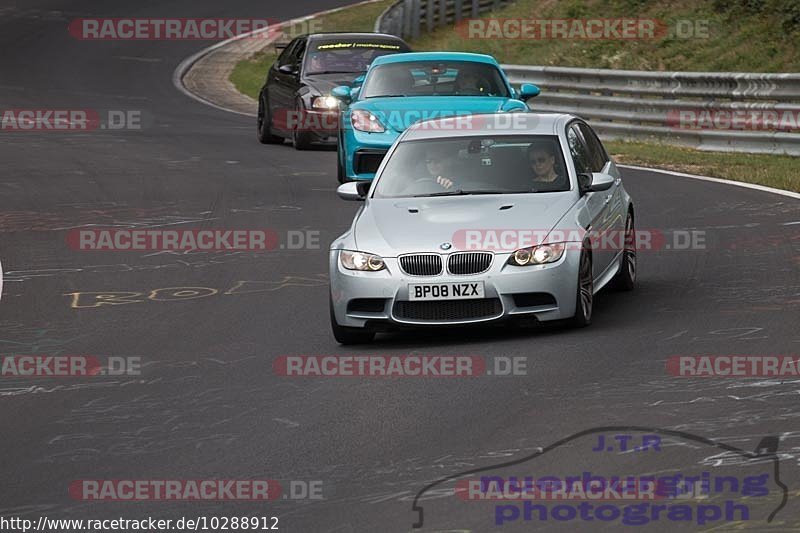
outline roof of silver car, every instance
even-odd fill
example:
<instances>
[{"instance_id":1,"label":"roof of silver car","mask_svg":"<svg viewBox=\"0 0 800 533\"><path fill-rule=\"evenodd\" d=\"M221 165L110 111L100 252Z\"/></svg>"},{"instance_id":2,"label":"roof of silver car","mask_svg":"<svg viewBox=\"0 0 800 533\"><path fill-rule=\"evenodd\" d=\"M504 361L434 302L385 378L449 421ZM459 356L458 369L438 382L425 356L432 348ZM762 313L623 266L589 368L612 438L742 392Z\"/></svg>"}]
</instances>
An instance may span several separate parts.
<instances>
[{"instance_id":1,"label":"roof of silver car","mask_svg":"<svg viewBox=\"0 0 800 533\"><path fill-rule=\"evenodd\" d=\"M403 137L403 141L473 136L489 134L496 135L554 135L567 122L578 117L570 114L560 113L494 113L440 118L417 122L407 129Z\"/></svg>"}]
</instances>

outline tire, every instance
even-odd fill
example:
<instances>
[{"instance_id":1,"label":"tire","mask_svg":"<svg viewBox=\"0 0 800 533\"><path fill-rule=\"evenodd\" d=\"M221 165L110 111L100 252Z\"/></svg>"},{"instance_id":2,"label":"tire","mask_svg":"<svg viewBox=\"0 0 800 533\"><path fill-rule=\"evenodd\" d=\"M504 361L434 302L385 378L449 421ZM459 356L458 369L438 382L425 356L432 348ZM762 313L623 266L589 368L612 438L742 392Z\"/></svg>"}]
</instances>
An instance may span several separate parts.
<instances>
[{"instance_id":1,"label":"tire","mask_svg":"<svg viewBox=\"0 0 800 533\"><path fill-rule=\"evenodd\" d=\"M337 178L339 183L343 184L351 180L346 177L345 170L345 166L340 156L341 148L337 146Z\"/></svg>"},{"instance_id":2,"label":"tire","mask_svg":"<svg viewBox=\"0 0 800 533\"><path fill-rule=\"evenodd\" d=\"M634 290L635 286L637 271L637 260L635 242L635 222L633 213L629 212L626 220L625 233L625 246L619 272L615 276L613 280L613 285L618 289L626 291Z\"/></svg>"},{"instance_id":3,"label":"tire","mask_svg":"<svg viewBox=\"0 0 800 533\"><path fill-rule=\"evenodd\" d=\"M262 94L259 99L257 126L257 134L259 142L263 144L282 144L284 140L283 137L273 135L270 128L272 121L270 109L268 104Z\"/></svg>"},{"instance_id":4,"label":"tire","mask_svg":"<svg viewBox=\"0 0 800 533\"><path fill-rule=\"evenodd\" d=\"M588 245L584 243L579 263L578 282L576 293L576 309L575 314L569 321L571 326L578 328L585 327L591 324L593 304L593 287L592 264L591 254Z\"/></svg>"},{"instance_id":5,"label":"tire","mask_svg":"<svg viewBox=\"0 0 800 533\"><path fill-rule=\"evenodd\" d=\"M366 344L372 342L375 336L375 332L367 328L356 328L340 326L337 322L334 313L332 301L330 303L330 317L331 327L334 337L338 343L345 345Z\"/></svg>"},{"instance_id":6,"label":"tire","mask_svg":"<svg viewBox=\"0 0 800 533\"><path fill-rule=\"evenodd\" d=\"M299 131L296 127L292 132L292 143L295 149L301 151L310 149L312 141L311 133L307 131ZM298 102L295 107L296 116L302 116L302 105Z\"/></svg>"}]
</instances>

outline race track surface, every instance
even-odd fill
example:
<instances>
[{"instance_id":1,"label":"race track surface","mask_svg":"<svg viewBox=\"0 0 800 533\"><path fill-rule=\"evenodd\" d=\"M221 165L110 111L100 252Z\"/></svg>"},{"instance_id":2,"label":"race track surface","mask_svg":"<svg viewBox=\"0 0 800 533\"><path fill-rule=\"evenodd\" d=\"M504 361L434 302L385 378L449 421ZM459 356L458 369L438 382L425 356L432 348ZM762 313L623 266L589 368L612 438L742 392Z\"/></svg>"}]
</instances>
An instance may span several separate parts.
<instances>
[{"instance_id":1,"label":"race track surface","mask_svg":"<svg viewBox=\"0 0 800 533\"><path fill-rule=\"evenodd\" d=\"M325 150L298 153L289 146L262 146L256 142L254 120L206 107L175 90L170 76L181 60L209 43L184 41L98 42L75 40L65 29L77 17L269 17L285 19L345 4L344 0L302 0L279 2L186 0L125 2L48 0L0 3L0 107L139 110L145 118L142 131L8 132L0 134L0 257L6 274L0 310L0 354L80 354L142 358L142 376L79 378L0 378L1 516L77 518L216 516L278 516L282 532L408 532L417 518L410 501L426 484L444 476L529 454L568 435L597 426L642 426L680 430L752 451L763 437L778 436L781 477L789 488L789 502L772 523L751 521L742 528L788 530L800 526L796 503L799 380L678 379L665 372L665 360L672 355L735 354L797 354L800 350L800 211L796 200L764 192L641 171L624 170L625 187L635 199L639 229L705 231L706 249L640 252L638 289L630 294L605 290L597 296L593 326L586 329L492 327L382 334L372 346L344 348L335 343L328 324L327 245L348 227L358 206L335 197L335 153ZM79 252L66 245L68 229L88 227L167 227L268 228L278 231L320 231L320 249L278 250L268 253L173 253ZM528 361L526 376L457 379L295 378L276 376L272 364L279 355L434 354L522 357ZM77 479L244 479L321 480L324 500L254 502L88 502L71 499L67 489ZM489 518L447 495L427 500L425 522L442 530L491 531ZM619 459L615 453L592 453L577 445L561 447L546 466L549 473L589 460L599 471ZM694 468L721 452L675 441L666 466ZM619 530L613 523L550 522L534 525L557 530ZM133 293L125 305L97 305L96 293ZM665 531L694 526L663 520L647 527ZM199 298L174 298L175 287L195 287Z\"/></svg>"}]
</instances>

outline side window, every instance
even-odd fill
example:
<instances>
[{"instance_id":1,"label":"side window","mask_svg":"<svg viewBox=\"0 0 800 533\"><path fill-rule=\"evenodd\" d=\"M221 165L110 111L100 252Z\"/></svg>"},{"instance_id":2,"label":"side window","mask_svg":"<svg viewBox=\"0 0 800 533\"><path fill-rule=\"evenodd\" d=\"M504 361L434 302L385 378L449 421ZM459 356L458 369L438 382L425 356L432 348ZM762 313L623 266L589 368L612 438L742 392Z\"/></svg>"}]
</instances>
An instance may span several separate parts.
<instances>
[{"instance_id":1,"label":"side window","mask_svg":"<svg viewBox=\"0 0 800 533\"><path fill-rule=\"evenodd\" d=\"M576 174L584 173L588 173L592 172L588 151L583 139L578 130L577 126L574 124L567 129L567 138L571 156L574 163Z\"/></svg>"},{"instance_id":2,"label":"side window","mask_svg":"<svg viewBox=\"0 0 800 533\"><path fill-rule=\"evenodd\" d=\"M302 63L306 49L306 39L300 39L297 44L295 49L292 54L293 58L293 64L300 67Z\"/></svg>"},{"instance_id":3,"label":"side window","mask_svg":"<svg viewBox=\"0 0 800 533\"><path fill-rule=\"evenodd\" d=\"M578 127L579 127L588 150L589 161L593 172L601 172L603 168L608 160L607 155L601 143L595 134L588 125L582 123L578 123Z\"/></svg>"},{"instance_id":4,"label":"side window","mask_svg":"<svg viewBox=\"0 0 800 533\"><path fill-rule=\"evenodd\" d=\"M295 41L290 42L280 55L278 59L278 66L291 65L293 60L294 52L298 44L298 40L293 40Z\"/></svg>"}]
</instances>

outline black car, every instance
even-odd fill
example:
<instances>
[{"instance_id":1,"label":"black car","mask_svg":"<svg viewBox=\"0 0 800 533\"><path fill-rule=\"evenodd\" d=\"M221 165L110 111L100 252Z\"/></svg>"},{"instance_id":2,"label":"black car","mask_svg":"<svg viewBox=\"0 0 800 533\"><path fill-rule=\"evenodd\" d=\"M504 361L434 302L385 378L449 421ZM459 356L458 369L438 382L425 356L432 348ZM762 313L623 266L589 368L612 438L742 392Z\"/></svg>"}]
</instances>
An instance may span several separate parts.
<instances>
[{"instance_id":1,"label":"black car","mask_svg":"<svg viewBox=\"0 0 800 533\"><path fill-rule=\"evenodd\" d=\"M258 139L263 144L282 143L285 138L291 139L295 148L300 150L309 148L312 143L335 144L339 117L338 101L330 96L330 90L337 86L358 84L358 78L364 74L372 61L379 56L410 51L408 44L396 36L373 33L321 33L297 37L289 43L269 70L259 96L258 119Z\"/></svg>"}]
</instances>

